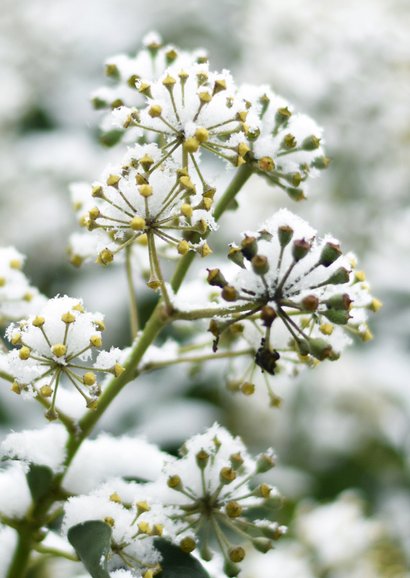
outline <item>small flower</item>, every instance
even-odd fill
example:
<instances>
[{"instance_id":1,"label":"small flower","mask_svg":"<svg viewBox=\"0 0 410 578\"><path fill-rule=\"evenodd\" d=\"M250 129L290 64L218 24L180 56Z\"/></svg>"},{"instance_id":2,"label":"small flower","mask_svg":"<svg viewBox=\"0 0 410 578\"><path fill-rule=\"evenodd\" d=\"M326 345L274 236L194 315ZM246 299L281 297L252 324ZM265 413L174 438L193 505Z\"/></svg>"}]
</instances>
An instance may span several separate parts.
<instances>
[{"instance_id":1,"label":"small flower","mask_svg":"<svg viewBox=\"0 0 410 578\"><path fill-rule=\"evenodd\" d=\"M40 397L48 403L48 410L45 415L50 420L58 417L55 405L58 387L64 381L73 385L84 398L89 408L94 409L101 391L97 377L97 373L111 373L115 375L120 373L118 361L120 350L113 349L110 353L101 351L93 364L90 358L102 345L102 332L104 328L102 314L86 312L80 300L64 296L49 300L37 314L17 324L10 325L7 330L7 338L16 347L7 355L10 371L14 378L13 390L18 393L29 391Z\"/></svg>"},{"instance_id":2,"label":"small flower","mask_svg":"<svg viewBox=\"0 0 410 578\"><path fill-rule=\"evenodd\" d=\"M13 247L0 247L0 324L7 322L19 320L29 314L44 303L45 299L38 291L35 287L31 286L27 278L21 270L26 258Z\"/></svg>"},{"instance_id":3,"label":"small flower","mask_svg":"<svg viewBox=\"0 0 410 578\"><path fill-rule=\"evenodd\" d=\"M333 360L338 358L343 347L350 341L348 334L358 334L364 341L369 332L366 323L367 311L374 303L363 274L354 271L355 261L352 255L343 255L338 241L328 236L322 239L317 238L316 233L306 222L285 210L281 210L256 233L247 233L239 246L232 245L228 256L242 271L230 282L220 273L221 298L232 305L226 317L214 319L210 328L216 339L216 347L220 335L236 324L243 325L246 320L256 328L253 336L247 331L242 330L239 335L241 339L252 337L248 343L253 343L255 364L264 372L274 376L283 366L303 363L311 365L326 359ZM215 274L208 276L214 281L219 277ZM250 381L245 374L244 381Z\"/></svg>"},{"instance_id":4,"label":"small flower","mask_svg":"<svg viewBox=\"0 0 410 578\"><path fill-rule=\"evenodd\" d=\"M276 489L266 484L256 485L254 477L271 469L275 464L275 456L271 450L258 456L256 460L250 457L240 438L234 438L223 428L215 424L205 434L197 435L186 442L180 451L181 458L164 466L163 476L158 483L158 487L163 489L159 494L163 503L177 507L180 511L174 515L181 525L179 542L182 549L190 552L198 545L201 556L205 559L210 559L212 555L208 541L211 535L219 546L225 560L225 570L229 576L236 576L239 571L238 565L246 555L242 545L244 540L250 542L257 550L266 551L273 547L273 542L283 534L284 529L276 524L268 521L251 521L251 509L257 507L262 507L278 496Z\"/></svg>"},{"instance_id":5,"label":"small flower","mask_svg":"<svg viewBox=\"0 0 410 578\"><path fill-rule=\"evenodd\" d=\"M272 92L268 86L260 86L244 85L240 91L240 95L249 102L253 120L253 139L252 132L248 134L251 150L248 156L257 171L264 176L272 183L285 190L292 199L299 200L306 198L305 183L310 176L314 176L318 171L327 167L330 161L324 154L323 148L322 129L310 118L306 114L294 113L291 106L286 100Z\"/></svg>"}]
</instances>

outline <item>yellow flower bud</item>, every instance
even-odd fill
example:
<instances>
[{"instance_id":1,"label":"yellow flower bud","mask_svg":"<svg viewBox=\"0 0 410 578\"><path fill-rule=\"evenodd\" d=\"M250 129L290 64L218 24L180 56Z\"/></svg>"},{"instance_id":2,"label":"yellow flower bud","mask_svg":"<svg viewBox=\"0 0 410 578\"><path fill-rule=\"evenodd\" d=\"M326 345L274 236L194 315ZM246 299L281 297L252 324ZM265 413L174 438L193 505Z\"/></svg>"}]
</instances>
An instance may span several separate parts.
<instances>
[{"instance_id":1,"label":"yellow flower bud","mask_svg":"<svg viewBox=\"0 0 410 578\"><path fill-rule=\"evenodd\" d=\"M83 380L84 385L89 386L91 386L95 384L96 382L96 375L92 372L86 372L83 376L82 380Z\"/></svg>"},{"instance_id":2,"label":"yellow flower bud","mask_svg":"<svg viewBox=\"0 0 410 578\"><path fill-rule=\"evenodd\" d=\"M53 389L49 386L51 385L42 385L44 386L40 387L40 394L44 397L51 397L52 393L53 395Z\"/></svg>"},{"instance_id":3,"label":"yellow flower bud","mask_svg":"<svg viewBox=\"0 0 410 578\"><path fill-rule=\"evenodd\" d=\"M125 370L125 368L118 363L115 363L113 370L115 377L119 377Z\"/></svg>"},{"instance_id":4,"label":"yellow flower bud","mask_svg":"<svg viewBox=\"0 0 410 578\"><path fill-rule=\"evenodd\" d=\"M138 188L140 195L146 198L147 198L153 194L153 189L151 185L147 184L143 184L138 187Z\"/></svg>"},{"instance_id":5,"label":"yellow flower bud","mask_svg":"<svg viewBox=\"0 0 410 578\"><path fill-rule=\"evenodd\" d=\"M90 337L90 344L95 347L101 347L102 343L102 337L99 335L94 335Z\"/></svg>"},{"instance_id":6,"label":"yellow flower bud","mask_svg":"<svg viewBox=\"0 0 410 578\"><path fill-rule=\"evenodd\" d=\"M111 175L113 174L109 175L106 181L107 185L110 186L116 186L122 177L119 175Z\"/></svg>"},{"instance_id":7,"label":"yellow flower bud","mask_svg":"<svg viewBox=\"0 0 410 578\"><path fill-rule=\"evenodd\" d=\"M121 498L117 492L113 492L109 497L109 500L112 502L117 503L121 503Z\"/></svg>"},{"instance_id":8,"label":"yellow flower bud","mask_svg":"<svg viewBox=\"0 0 410 578\"><path fill-rule=\"evenodd\" d=\"M183 241L180 241L177 247L177 250L179 254L184 255L188 253L190 249L190 245L189 244L186 240L181 240Z\"/></svg>"},{"instance_id":9,"label":"yellow flower bud","mask_svg":"<svg viewBox=\"0 0 410 578\"><path fill-rule=\"evenodd\" d=\"M181 214L187 218L188 218L192 217L193 211L193 209L191 205L187 203L184 203L181 207Z\"/></svg>"},{"instance_id":10,"label":"yellow flower bud","mask_svg":"<svg viewBox=\"0 0 410 578\"><path fill-rule=\"evenodd\" d=\"M199 127L195 132L195 137L199 143L202 143L207 141L209 137L209 133L207 129L203 127Z\"/></svg>"},{"instance_id":11,"label":"yellow flower bud","mask_svg":"<svg viewBox=\"0 0 410 578\"><path fill-rule=\"evenodd\" d=\"M188 137L184 142L183 146L185 151L188 153L194 153L198 151L200 144L200 143L197 138L193 137Z\"/></svg>"},{"instance_id":12,"label":"yellow flower bud","mask_svg":"<svg viewBox=\"0 0 410 578\"><path fill-rule=\"evenodd\" d=\"M106 248L101 251L96 261L99 264L106 265L112 262L114 258L114 256L113 252Z\"/></svg>"},{"instance_id":13,"label":"yellow flower bud","mask_svg":"<svg viewBox=\"0 0 410 578\"><path fill-rule=\"evenodd\" d=\"M152 118L156 118L162 115L162 108L160 105L156 104L154 105L153 105L148 109L148 113Z\"/></svg>"},{"instance_id":14,"label":"yellow flower bud","mask_svg":"<svg viewBox=\"0 0 410 578\"><path fill-rule=\"evenodd\" d=\"M130 223L130 227L131 229L136 231L140 231L144 229L146 225L146 222L144 218L137 216L131 219Z\"/></svg>"},{"instance_id":15,"label":"yellow flower bud","mask_svg":"<svg viewBox=\"0 0 410 578\"><path fill-rule=\"evenodd\" d=\"M66 354L67 350L67 346L61 343L60 343L52 346L51 349L52 353L57 357L62 357Z\"/></svg>"},{"instance_id":16,"label":"yellow flower bud","mask_svg":"<svg viewBox=\"0 0 410 578\"><path fill-rule=\"evenodd\" d=\"M38 327L38 328L43 326L45 322L45 318L41 316L37 316L32 320L32 324L34 327Z\"/></svg>"},{"instance_id":17,"label":"yellow flower bud","mask_svg":"<svg viewBox=\"0 0 410 578\"><path fill-rule=\"evenodd\" d=\"M69 324L73 323L76 319L75 315L71 312L66 312L68 313L64 313L61 317L61 319L64 323Z\"/></svg>"},{"instance_id":18,"label":"yellow flower bud","mask_svg":"<svg viewBox=\"0 0 410 578\"><path fill-rule=\"evenodd\" d=\"M29 359L31 351L29 347L25 346L23 346L19 351L19 357L21 360L25 360Z\"/></svg>"},{"instance_id":19,"label":"yellow flower bud","mask_svg":"<svg viewBox=\"0 0 410 578\"><path fill-rule=\"evenodd\" d=\"M212 249L209 246L206 242L200 247L199 251L199 255L200 253L201 257L206 257L213 253Z\"/></svg>"}]
</instances>

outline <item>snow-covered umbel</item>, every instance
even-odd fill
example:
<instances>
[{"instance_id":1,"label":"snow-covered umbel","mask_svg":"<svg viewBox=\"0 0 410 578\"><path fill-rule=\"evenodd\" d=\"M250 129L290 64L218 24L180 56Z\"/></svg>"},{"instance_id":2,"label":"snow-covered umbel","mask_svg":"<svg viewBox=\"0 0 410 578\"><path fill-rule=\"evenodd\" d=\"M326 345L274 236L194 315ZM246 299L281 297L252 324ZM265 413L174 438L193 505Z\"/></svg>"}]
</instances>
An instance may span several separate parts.
<instances>
[{"instance_id":1,"label":"snow-covered umbel","mask_svg":"<svg viewBox=\"0 0 410 578\"><path fill-rule=\"evenodd\" d=\"M293 112L292 106L266 86L236 85L228 70L216 72L211 69L207 59L201 52L180 53L172 47L161 47L161 38L151 34L145 47L135 58L119 55L107 61L106 71L116 82L116 87L109 89L105 88L94 94L94 103L98 108L112 107L111 120L106 116L104 123L108 142L127 131L129 143L142 138L147 142L157 142L161 147L161 162L171 157L181 169L197 173L206 192L209 187L201 161L201 153L211 154L227 162L229 166L238 167L246 164L251 170L266 176L271 183L285 190L293 199L300 200L306 196L304 184L308 177L330 164L321 147L322 132L315 122L305 115Z\"/></svg>"},{"instance_id":2,"label":"snow-covered umbel","mask_svg":"<svg viewBox=\"0 0 410 578\"><path fill-rule=\"evenodd\" d=\"M318 238L315 231L305 221L286 210L281 210L268 220L258 232L247 232L239 245L231 244L228 256L241 270L229 283L219 269L209 269L208 282L221 288L221 298L232 305L224 313L224 317L215 318L211 323L210 329L216 338L215 348L221 334L237 322L250 321L238 334L254 348L255 362L265 373L273 375L285 367L293 372L299 364L315 365L318 361L338 359L342 350L350 341L350 335L358 335L365 341L372 337L366 323L367 310L377 310L382 304L370 296L364 273L355 269L356 263L353 254L343 255L338 241L329 236Z\"/></svg>"},{"instance_id":3,"label":"snow-covered umbel","mask_svg":"<svg viewBox=\"0 0 410 578\"><path fill-rule=\"evenodd\" d=\"M90 313L85 311L81 300L65 296L61 297L57 296L47 302L37 314L8 327L7 332L8 340L16 347L9 354L9 370L14 379L12 389L17 393L28 392L37 396L48 407L46 417L51 420L58 417L55 405L58 387L64 382L73 386L84 398L88 408L95 409L101 390L95 373L111 373L117 377L124 370L118 362L121 350L102 351L95 357L94 353L102 346L102 332L104 328L103 316L98 313Z\"/></svg>"},{"instance_id":4,"label":"snow-covered umbel","mask_svg":"<svg viewBox=\"0 0 410 578\"><path fill-rule=\"evenodd\" d=\"M279 539L286 529L268 520L251 520L251 508L261 508L278 499L278 491L266 483L257 483L255 476L268 471L275 466L275 456L272 450L260 455L255 459L251 458L240 438L235 438L225 429L215 423L206 433L197 435L188 440L180 450L180 459L167 463L157 484L157 491L162 503L179 508L174 515L181 525L179 532L179 544L184 551L191 552L197 547L202 558L209 560L212 556L212 544L215 542L223 555L225 562L225 571L230 576L235 576L239 571L237 564L244 559L246 552L242 545L247 540L258 550L265 552L273 547L273 541Z\"/></svg>"},{"instance_id":5,"label":"snow-covered umbel","mask_svg":"<svg viewBox=\"0 0 410 578\"><path fill-rule=\"evenodd\" d=\"M192 65L207 62L207 56L204 50L199 49L192 52L182 51L171 45L163 45L162 39L158 33L152 32L146 35L143 40L143 48L133 56L120 54L107 58L105 65L105 73L111 82L110 86L103 87L95 91L92 96L92 101L96 109L117 109L122 106L133 107L144 105L144 97L137 89L136 82L142 78L151 81L157 80L166 70L183 69ZM113 121L116 115L106 114L103 119L102 126L103 131L108 132L113 129ZM117 124L114 129L119 130ZM118 133L117 137L123 136ZM132 134L127 135L132 138Z\"/></svg>"},{"instance_id":6,"label":"snow-covered umbel","mask_svg":"<svg viewBox=\"0 0 410 578\"><path fill-rule=\"evenodd\" d=\"M0 324L18 320L28 315L37 308L41 306L45 298L39 294L38 290L30 285L28 280L21 270L24 263L25 257L13 247L0 247Z\"/></svg>"},{"instance_id":7,"label":"snow-covered umbel","mask_svg":"<svg viewBox=\"0 0 410 578\"><path fill-rule=\"evenodd\" d=\"M269 181L286 191L291 198L298 201L306 197L305 183L309 176L316 175L318 170L325 169L331 161L324 154L322 146L322 130L311 118L304 114L294 112L292 106L283 98L277 95L267 86L260 86L244 85L240 91L241 96L246 99L251 109L257 117L256 130L253 137L249 139L252 152L247 157L253 159L257 169L260 173L267 177Z\"/></svg>"},{"instance_id":8,"label":"snow-covered umbel","mask_svg":"<svg viewBox=\"0 0 410 578\"><path fill-rule=\"evenodd\" d=\"M215 190L210 188L204 190L196 176L190 177L187 171L177 171L174 164L161 162L161 149L155 144L137 145L128 150L121 164L107 167L101 180L95 182L89 189L89 198L94 204L80 200L84 211L81 223L91 231L99 232L102 241L101 231L105 232L105 246L99 253L98 261L103 264L109 263L119 251L136 243L147 246L151 262L151 277L155 276L155 263L152 252L153 236L162 245L166 244L176 248L179 254L186 254L190 249L194 249L204 256L209 252L206 243L193 244L186 239L186 235L203 234L216 227L212 215L212 201Z\"/></svg>"}]
</instances>

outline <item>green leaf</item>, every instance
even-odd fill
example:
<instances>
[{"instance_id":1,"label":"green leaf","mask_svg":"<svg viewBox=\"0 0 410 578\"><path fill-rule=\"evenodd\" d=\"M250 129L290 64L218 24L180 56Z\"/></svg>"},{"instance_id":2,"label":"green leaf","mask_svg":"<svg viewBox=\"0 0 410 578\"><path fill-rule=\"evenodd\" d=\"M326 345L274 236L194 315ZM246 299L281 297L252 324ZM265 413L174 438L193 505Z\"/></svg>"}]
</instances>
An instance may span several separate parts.
<instances>
[{"instance_id":1,"label":"green leaf","mask_svg":"<svg viewBox=\"0 0 410 578\"><path fill-rule=\"evenodd\" d=\"M53 479L53 473L48 467L40 465L34 464L30 464L29 470L26 476L29 488L34 502L37 502L43 498L49 491L51 487Z\"/></svg>"},{"instance_id":2,"label":"green leaf","mask_svg":"<svg viewBox=\"0 0 410 578\"><path fill-rule=\"evenodd\" d=\"M101 521L87 521L72 527L68 532L68 539L87 570L93 578L109 578L109 574L107 568L108 554L110 550L112 530L109 525Z\"/></svg>"},{"instance_id":3,"label":"green leaf","mask_svg":"<svg viewBox=\"0 0 410 578\"><path fill-rule=\"evenodd\" d=\"M190 555L183 552L180 548L169 543L163 540L157 540L155 543L156 548L159 550L163 558L161 562L162 571L155 578L209 578L209 574L205 570L197 559Z\"/></svg>"}]
</instances>

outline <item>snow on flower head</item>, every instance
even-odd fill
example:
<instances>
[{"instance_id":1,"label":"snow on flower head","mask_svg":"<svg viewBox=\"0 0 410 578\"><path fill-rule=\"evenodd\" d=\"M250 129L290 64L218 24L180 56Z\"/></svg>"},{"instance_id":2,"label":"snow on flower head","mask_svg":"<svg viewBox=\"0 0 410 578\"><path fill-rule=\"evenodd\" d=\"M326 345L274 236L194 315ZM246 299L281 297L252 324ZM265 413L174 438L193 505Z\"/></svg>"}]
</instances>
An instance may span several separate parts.
<instances>
[{"instance_id":1,"label":"snow on flower head","mask_svg":"<svg viewBox=\"0 0 410 578\"><path fill-rule=\"evenodd\" d=\"M381 303L371 297L363 273L355 270L355 258L350 254L344 256L337 240L329 236L319 239L315 231L305 221L286 210L281 210L268 220L258 232L247 232L239 245L232 244L228 256L241 270L229 283L220 269L209 269L208 282L222 289L221 297L232 305L224 317L213 319L210 329L216 338L215 348L222 333L239 321L242 328L239 334L253 347L255 364L268 374L273 375L286 366L294 367L302 363L311 365L326 359L333 360L338 358L343 347L350 342L349 334L357 334L365 341L372 337L366 323L366 309L377 310ZM247 319L251 327L251 331L242 327Z\"/></svg>"},{"instance_id":2,"label":"snow on flower head","mask_svg":"<svg viewBox=\"0 0 410 578\"><path fill-rule=\"evenodd\" d=\"M36 288L32 287L24 274L21 270L24 263L25 257L13 247L0 247L0 325L5 322L16 321L29 314L43 303L45 299Z\"/></svg>"},{"instance_id":3,"label":"snow on flower head","mask_svg":"<svg viewBox=\"0 0 410 578\"><path fill-rule=\"evenodd\" d=\"M323 147L322 130L309 116L299 113L294 113L290 104L283 98L275 94L266 86L259 86L245 85L240 89L240 95L249 102L254 120L254 137L249 139L251 144L251 153L257 170L271 182L286 191L293 200L300 200L306 197L305 183L309 176L314 176L318 170L326 168L330 161L324 154Z\"/></svg>"},{"instance_id":4,"label":"snow on flower head","mask_svg":"<svg viewBox=\"0 0 410 578\"><path fill-rule=\"evenodd\" d=\"M82 201L82 206L87 207L87 213L83 214L82 224L94 233L103 231L109 244L100 250L98 261L103 264L109 264L118 252L135 244L148 245L148 253L152 259L154 236L159 245L175 247L178 253L183 255L190 250L195 250L203 256L207 254L205 242L195 245L184 237L203 234L216 227L212 214L212 201L215 190L209 187L204 189L196 175L190 176L187 170L177 170L168 164L162 164L161 151L155 143L148 145L136 145L128 150L121 164L107 168L101 181L95 182L89 190L89 198L93 200L94 205ZM155 263L151 262L151 275L154 275Z\"/></svg>"},{"instance_id":5,"label":"snow on flower head","mask_svg":"<svg viewBox=\"0 0 410 578\"><path fill-rule=\"evenodd\" d=\"M86 312L81 301L67 296L57 296L49 301L34 315L19 323L10 325L7 330L7 337L15 348L9 354L9 369L15 380L12 389L17 393L28 391L39 397L48 406L47 419L56 419L58 415L54 408L59 385L64 382L73 386L84 398L88 407L94 408L101 391L95 372L109 372L119 376L123 369L118 363L118 350L112 350L110 369L104 356L104 368L99 368L98 355L93 365L91 357L102 345L101 333L105 329L102 314Z\"/></svg>"},{"instance_id":6,"label":"snow on flower head","mask_svg":"<svg viewBox=\"0 0 410 578\"><path fill-rule=\"evenodd\" d=\"M272 541L278 539L285 530L276 524L265 520L250 521L249 517L251 508L263 506L278 496L276 489L264 483L257 484L253 479L256 475L270 470L275 464L275 458L272 449L254 459L250 457L242 441L215 423L207 432L194 436L184 444L180 451L181 457L177 460L170 461L163 469L163 473L157 484L162 503L178 507L180 512L174 515L181 522L180 539L180 547L190 553L197 545L202 558L207 559L211 557L209 540L210 534L215 538L224 557L226 570L229 576L237 575L240 569L237 565L245 556L245 551L241 544L246 537L258 550L266 551L273 547Z\"/></svg>"},{"instance_id":7,"label":"snow on flower head","mask_svg":"<svg viewBox=\"0 0 410 578\"><path fill-rule=\"evenodd\" d=\"M151 81L155 81L167 70L178 68L183 69L199 63L207 62L207 56L205 51L201 49L190 52L180 50L172 45L164 45L162 39L158 33L150 32L143 39L143 48L133 56L121 54L108 58L105 64L105 72L110 82L108 86L101 87L92 94L92 101L96 109L113 109L114 111L123 106L128 107L142 106L144 102L144 96L139 93L136 84L141 78ZM103 120L102 127L104 131L110 131L112 127L110 115L106 115Z\"/></svg>"}]
</instances>

